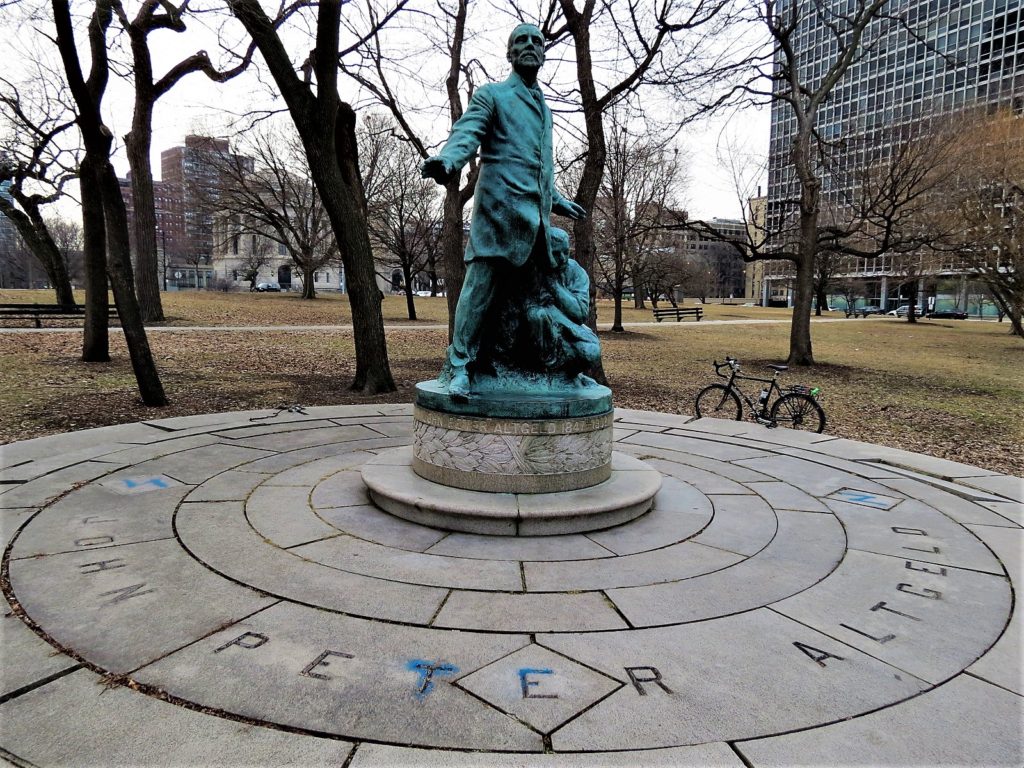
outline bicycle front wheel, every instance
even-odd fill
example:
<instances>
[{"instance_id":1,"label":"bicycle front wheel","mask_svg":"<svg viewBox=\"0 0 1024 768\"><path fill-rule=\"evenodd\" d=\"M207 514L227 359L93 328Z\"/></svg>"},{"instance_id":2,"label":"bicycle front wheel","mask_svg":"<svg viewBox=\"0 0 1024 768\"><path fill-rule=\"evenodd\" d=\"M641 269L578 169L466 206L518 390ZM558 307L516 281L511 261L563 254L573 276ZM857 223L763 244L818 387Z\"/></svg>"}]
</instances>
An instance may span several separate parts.
<instances>
[{"instance_id":1,"label":"bicycle front wheel","mask_svg":"<svg viewBox=\"0 0 1024 768\"><path fill-rule=\"evenodd\" d=\"M826 418L823 410L813 397L803 394L792 393L781 396L773 405L770 414L770 418L777 426L820 433L825 429Z\"/></svg>"},{"instance_id":2,"label":"bicycle front wheel","mask_svg":"<svg viewBox=\"0 0 1024 768\"><path fill-rule=\"evenodd\" d=\"M695 406L695 411L698 418L709 417L736 420L742 420L742 411L740 402L736 394L725 385L717 384L712 384L700 391L696 397Z\"/></svg>"}]
</instances>

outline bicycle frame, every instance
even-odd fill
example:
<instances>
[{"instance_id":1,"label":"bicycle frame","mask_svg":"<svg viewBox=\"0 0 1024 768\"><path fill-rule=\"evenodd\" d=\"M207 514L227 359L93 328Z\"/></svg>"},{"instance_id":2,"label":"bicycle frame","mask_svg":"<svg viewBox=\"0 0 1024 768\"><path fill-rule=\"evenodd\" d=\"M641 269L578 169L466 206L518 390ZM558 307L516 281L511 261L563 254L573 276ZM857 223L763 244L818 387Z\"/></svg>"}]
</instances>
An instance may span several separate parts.
<instances>
[{"instance_id":1,"label":"bicycle frame","mask_svg":"<svg viewBox=\"0 0 1024 768\"><path fill-rule=\"evenodd\" d=\"M728 379L726 387L737 394L746 405L750 413L759 421L769 422L769 405L776 397L780 397L783 393L777 382L778 371L770 378L757 377L740 373L739 364L733 359L727 358L724 364L714 363L716 374L721 377ZM762 404L751 399L737 384L737 380L757 382L768 385L768 396ZM726 366L730 366L731 374L727 376L720 369Z\"/></svg>"}]
</instances>

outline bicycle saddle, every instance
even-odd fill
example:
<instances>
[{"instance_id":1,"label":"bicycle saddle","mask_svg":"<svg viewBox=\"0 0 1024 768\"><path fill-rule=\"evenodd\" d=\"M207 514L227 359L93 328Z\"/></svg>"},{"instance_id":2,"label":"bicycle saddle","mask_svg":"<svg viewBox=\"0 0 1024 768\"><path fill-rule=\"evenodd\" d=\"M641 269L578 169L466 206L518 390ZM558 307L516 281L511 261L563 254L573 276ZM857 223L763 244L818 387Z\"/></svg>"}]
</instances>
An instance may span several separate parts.
<instances>
[{"instance_id":1,"label":"bicycle saddle","mask_svg":"<svg viewBox=\"0 0 1024 768\"><path fill-rule=\"evenodd\" d=\"M769 364L768 367L778 372L783 372L789 369L787 365L783 365Z\"/></svg>"}]
</instances>

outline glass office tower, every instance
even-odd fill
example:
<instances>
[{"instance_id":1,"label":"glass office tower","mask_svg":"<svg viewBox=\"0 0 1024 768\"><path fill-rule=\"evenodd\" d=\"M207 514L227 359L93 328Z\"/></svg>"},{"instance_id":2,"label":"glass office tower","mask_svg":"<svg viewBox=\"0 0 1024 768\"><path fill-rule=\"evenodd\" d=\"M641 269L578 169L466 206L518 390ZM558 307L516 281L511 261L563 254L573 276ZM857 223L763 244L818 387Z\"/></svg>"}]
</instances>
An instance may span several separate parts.
<instances>
[{"instance_id":1,"label":"glass office tower","mask_svg":"<svg viewBox=\"0 0 1024 768\"><path fill-rule=\"evenodd\" d=\"M831 141L844 140L849 156L838 160L850 168L882 153L894 129L934 116L939 116L974 107L1007 108L1024 114L1024 0L890 0L886 13L900 18L903 23L878 18L868 30L866 54L848 70L818 114L817 128L822 138ZM803 27L799 29L796 44L801 57L800 80L814 86L838 55L838 47L822 13L812 11L816 5L838 11L856 0L789 0L807 8ZM780 215L785 201L796 194L795 178L788 156L795 119L787 104L775 101L772 110L767 198L769 221ZM771 262L766 279L783 277L790 269L788 263ZM870 272L884 271L884 259L877 264L864 265ZM822 189L829 194L827 178Z\"/></svg>"}]
</instances>

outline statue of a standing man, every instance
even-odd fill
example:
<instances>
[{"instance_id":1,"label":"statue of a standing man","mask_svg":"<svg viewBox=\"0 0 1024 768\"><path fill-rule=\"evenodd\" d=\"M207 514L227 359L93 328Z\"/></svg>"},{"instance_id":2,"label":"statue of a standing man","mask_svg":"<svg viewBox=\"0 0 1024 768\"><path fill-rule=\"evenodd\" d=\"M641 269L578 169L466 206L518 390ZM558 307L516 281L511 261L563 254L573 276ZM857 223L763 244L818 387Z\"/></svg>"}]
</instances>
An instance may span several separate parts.
<instances>
[{"instance_id":1,"label":"statue of a standing man","mask_svg":"<svg viewBox=\"0 0 1024 768\"><path fill-rule=\"evenodd\" d=\"M587 212L574 202L563 197L554 187L551 113L537 84L537 74L545 59L543 35L535 25L521 24L511 32L506 55L514 70L505 82L488 84L476 90L463 116L453 126L451 136L438 155L427 159L422 166L422 175L443 184L460 172L479 147L481 167L475 190L469 241L465 255L467 270L455 317L453 339L448 351L451 378L447 389L451 395L465 397L472 387L467 367L475 360L479 350L482 327L495 294L501 260L519 268L531 260L542 269L553 267L549 232L551 211L580 220Z\"/></svg>"}]
</instances>

